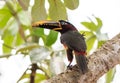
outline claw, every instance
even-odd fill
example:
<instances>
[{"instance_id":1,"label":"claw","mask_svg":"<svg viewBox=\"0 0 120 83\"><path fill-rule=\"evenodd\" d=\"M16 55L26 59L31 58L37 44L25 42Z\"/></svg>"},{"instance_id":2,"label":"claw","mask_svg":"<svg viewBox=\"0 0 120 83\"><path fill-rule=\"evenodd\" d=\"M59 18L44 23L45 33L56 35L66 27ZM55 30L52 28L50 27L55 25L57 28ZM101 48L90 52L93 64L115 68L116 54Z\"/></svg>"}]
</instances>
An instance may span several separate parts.
<instances>
[{"instance_id":1,"label":"claw","mask_svg":"<svg viewBox=\"0 0 120 83\"><path fill-rule=\"evenodd\" d=\"M67 68L67 70L72 70L72 65L68 65Z\"/></svg>"}]
</instances>

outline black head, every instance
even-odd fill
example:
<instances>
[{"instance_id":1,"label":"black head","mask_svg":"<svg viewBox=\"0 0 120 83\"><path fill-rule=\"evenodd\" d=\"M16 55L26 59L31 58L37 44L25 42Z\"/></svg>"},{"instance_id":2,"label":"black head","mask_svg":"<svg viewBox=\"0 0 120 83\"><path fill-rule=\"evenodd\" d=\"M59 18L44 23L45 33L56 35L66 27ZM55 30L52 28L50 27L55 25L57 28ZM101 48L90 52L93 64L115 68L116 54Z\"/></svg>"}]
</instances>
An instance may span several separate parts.
<instances>
[{"instance_id":1,"label":"black head","mask_svg":"<svg viewBox=\"0 0 120 83\"><path fill-rule=\"evenodd\" d=\"M74 27L76 26L74 26L69 22L63 20L59 20L60 25L62 28L63 29L59 32L64 33L71 30L78 30Z\"/></svg>"},{"instance_id":2,"label":"black head","mask_svg":"<svg viewBox=\"0 0 120 83\"><path fill-rule=\"evenodd\" d=\"M77 30L72 24L68 22L63 20L59 20L58 22L53 22L55 21L46 20L48 21L40 21L32 24L33 27L39 27L53 30L57 31L61 33L64 33L71 30Z\"/></svg>"}]
</instances>

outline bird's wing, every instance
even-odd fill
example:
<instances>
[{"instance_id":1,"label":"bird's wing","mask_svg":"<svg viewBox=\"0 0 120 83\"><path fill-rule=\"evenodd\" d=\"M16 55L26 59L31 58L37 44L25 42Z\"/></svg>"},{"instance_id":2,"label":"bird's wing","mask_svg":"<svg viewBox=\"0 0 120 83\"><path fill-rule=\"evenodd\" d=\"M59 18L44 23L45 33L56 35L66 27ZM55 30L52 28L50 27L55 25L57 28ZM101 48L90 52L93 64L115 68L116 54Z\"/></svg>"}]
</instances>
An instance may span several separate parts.
<instances>
[{"instance_id":1,"label":"bird's wing","mask_svg":"<svg viewBox=\"0 0 120 83\"><path fill-rule=\"evenodd\" d=\"M83 34L82 36L79 32L75 31L70 31L61 35L61 43L66 44L68 47L69 48L76 51L86 51L86 45L85 40L83 36Z\"/></svg>"}]
</instances>

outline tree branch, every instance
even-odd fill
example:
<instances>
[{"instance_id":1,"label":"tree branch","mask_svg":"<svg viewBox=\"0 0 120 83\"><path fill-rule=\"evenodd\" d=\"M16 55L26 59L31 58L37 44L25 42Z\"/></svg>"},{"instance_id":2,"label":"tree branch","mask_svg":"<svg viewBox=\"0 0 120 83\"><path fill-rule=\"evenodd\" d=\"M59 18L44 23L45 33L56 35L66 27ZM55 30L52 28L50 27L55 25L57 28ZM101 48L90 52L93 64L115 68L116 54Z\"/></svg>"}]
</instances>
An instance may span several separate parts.
<instances>
[{"instance_id":1,"label":"tree branch","mask_svg":"<svg viewBox=\"0 0 120 83\"><path fill-rule=\"evenodd\" d=\"M116 65L120 63L120 34L117 35L117 36L108 41L100 48L94 52L94 53L87 57L89 61L88 64L89 71L83 75L80 71L79 73L77 66L74 66L72 70L67 70L64 72L46 81L45 83L96 83L99 78L104 74L114 67Z\"/></svg>"}]
</instances>

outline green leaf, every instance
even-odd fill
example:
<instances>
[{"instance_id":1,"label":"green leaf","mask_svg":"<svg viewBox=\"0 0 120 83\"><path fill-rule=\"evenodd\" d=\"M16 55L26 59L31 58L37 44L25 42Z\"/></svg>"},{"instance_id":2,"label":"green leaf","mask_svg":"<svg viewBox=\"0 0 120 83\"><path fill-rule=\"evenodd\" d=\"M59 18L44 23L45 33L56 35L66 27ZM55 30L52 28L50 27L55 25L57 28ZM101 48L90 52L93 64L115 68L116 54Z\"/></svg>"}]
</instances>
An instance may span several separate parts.
<instances>
[{"instance_id":1,"label":"green leaf","mask_svg":"<svg viewBox=\"0 0 120 83\"><path fill-rule=\"evenodd\" d=\"M18 46L24 43L24 41L22 37L21 37L19 33L18 33L15 38L14 41L15 39L15 46Z\"/></svg>"},{"instance_id":2,"label":"green leaf","mask_svg":"<svg viewBox=\"0 0 120 83\"><path fill-rule=\"evenodd\" d=\"M100 18L95 17L95 18L97 22L97 24L95 24L90 18L90 22L81 22L82 26L83 25L88 29L92 31L99 32L100 32L100 30L102 26L102 22Z\"/></svg>"},{"instance_id":3,"label":"green leaf","mask_svg":"<svg viewBox=\"0 0 120 83\"><path fill-rule=\"evenodd\" d=\"M45 0L34 0L35 2L34 6L32 8L32 18L33 22L41 20L45 20L47 17L47 15L45 7Z\"/></svg>"},{"instance_id":4,"label":"green leaf","mask_svg":"<svg viewBox=\"0 0 120 83\"><path fill-rule=\"evenodd\" d=\"M18 33L19 27L17 21L13 18L11 18L8 23L9 24L5 26L8 27L8 30L10 33L11 34L14 36L15 35Z\"/></svg>"},{"instance_id":5,"label":"green leaf","mask_svg":"<svg viewBox=\"0 0 120 83\"><path fill-rule=\"evenodd\" d=\"M37 29L33 29L33 35L35 35L41 37L42 35L46 35L44 33L44 29L42 28L35 28Z\"/></svg>"},{"instance_id":6,"label":"green leaf","mask_svg":"<svg viewBox=\"0 0 120 83\"><path fill-rule=\"evenodd\" d=\"M37 73L36 75L35 82L35 83L39 83L47 78L46 77L44 74Z\"/></svg>"},{"instance_id":7,"label":"green leaf","mask_svg":"<svg viewBox=\"0 0 120 83\"><path fill-rule=\"evenodd\" d=\"M76 9L79 5L79 0L64 0L64 2L67 8L72 9L70 10Z\"/></svg>"},{"instance_id":8,"label":"green leaf","mask_svg":"<svg viewBox=\"0 0 120 83\"><path fill-rule=\"evenodd\" d=\"M60 20L61 19L66 20L67 19L67 15L65 5L60 1L62 0L48 0L50 5L49 11L49 15L52 20Z\"/></svg>"},{"instance_id":9,"label":"green leaf","mask_svg":"<svg viewBox=\"0 0 120 83\"><path fill-rule=\"evenodd\" d=\"M98 30L100 30L102 26L102 20L100 18L96 17L95 17L97 22L97 26Z\"/></svg>"},{"instance_id":10,"label":"green leaf","mask_svg":"<svg viewBox=\"0 0 120 83\"><path fill-rule=\"evenodd\" d=\"M3 44L3 52L6 53L10 53L12 49L8 47L6 47L9 46L11 47L13 43L14 36L12 35L8 32L7 33L9 34L5 34L5 35L2 39L4 40L4 44L5 44L8 45L6 46L4 45Z\"/></svg>"},{"instance_id":11,"label":"green leaf","mask_svg":"<svg viewBox=\"0 0 120 83\"><path fill-rule=\"evenodd\" d=\"M92 22L81 22L82 26L83 25L88 29L92 31L96 31L96 27L95 23L91 21Z\"/></svg>"},{"instance_id":12,"label":"green leaf","mask_svg":"<svg viewBox=\"0 0 120 83\"><path fill-rule=\"evenodd\" d=\"M12 15L10 13L9 8L8 10L7 6L5 6L1 9L0 10L0 28L4 28L4 27L7 23L9 19L10 19Z\"/></svg>"},{"instance_id":13,"label":"green leaf","mask_svg":"<svg viewBox=\"0 0 120 83\"><path fill-rule=\"evenodd\" d=\"M107 41L98 41L98 45L97 48L99 48Z\"/></svg>"},{"instance_id":14,"label":"green leaf","mask_svg":"<svg viewBox=\"0 0 120 83\"><path fill-rule=\"evenodd\" d=\"M90 37L94 35L93 32L89 31L88 31L80 31L80 33L84 35L86 41L90 38L92 38Z\"/></svg>"},{"instance_id":15,"label":"green leaf","mask_svg":"<svg viewBox=\"0 0 120 83\"><path fill-rule=\"evenodd\" d=\"M41 37L44 43L46 42L46 37L47 37L44 33L44 29L42 28L37 28L33 30L33 35L40 37Z\"/></svg>"},{"instance_id":16,"label":"green leaf","mask_svg":"<svg viewBox=\"0 0 120 83\"><path fill-rule=\"evenodd\" d=\"M46 43L45 44L46 46L50 46L55 43L56 39L57 41L58 32L51 30L50 31L50 32L46 39Z\"/></svg>"},{"instance_id":17,"label":"green leaf","mask_svg":"<svg viewBox=\"0 0 120 83\"><path fill-rule=\"evenodd\" d=\"M91 52L89 51L93 48L96 38L96 36L92 35L94 36L92 36L86 41L87 45L87 52Z\"/></svg>"},{"instance_id":18,"label":"green leaf","mask_svg":"<svg viewBox=\"0 0 120 83\"><path fill-rule=\"evenodd\" d=\"M106 77L106 82L104 83L111 83L112 79L113 80L115 73L116 72L114 68L110 70L109 69L109 73L108 71Z\"/></svg>"}]
</instances>

